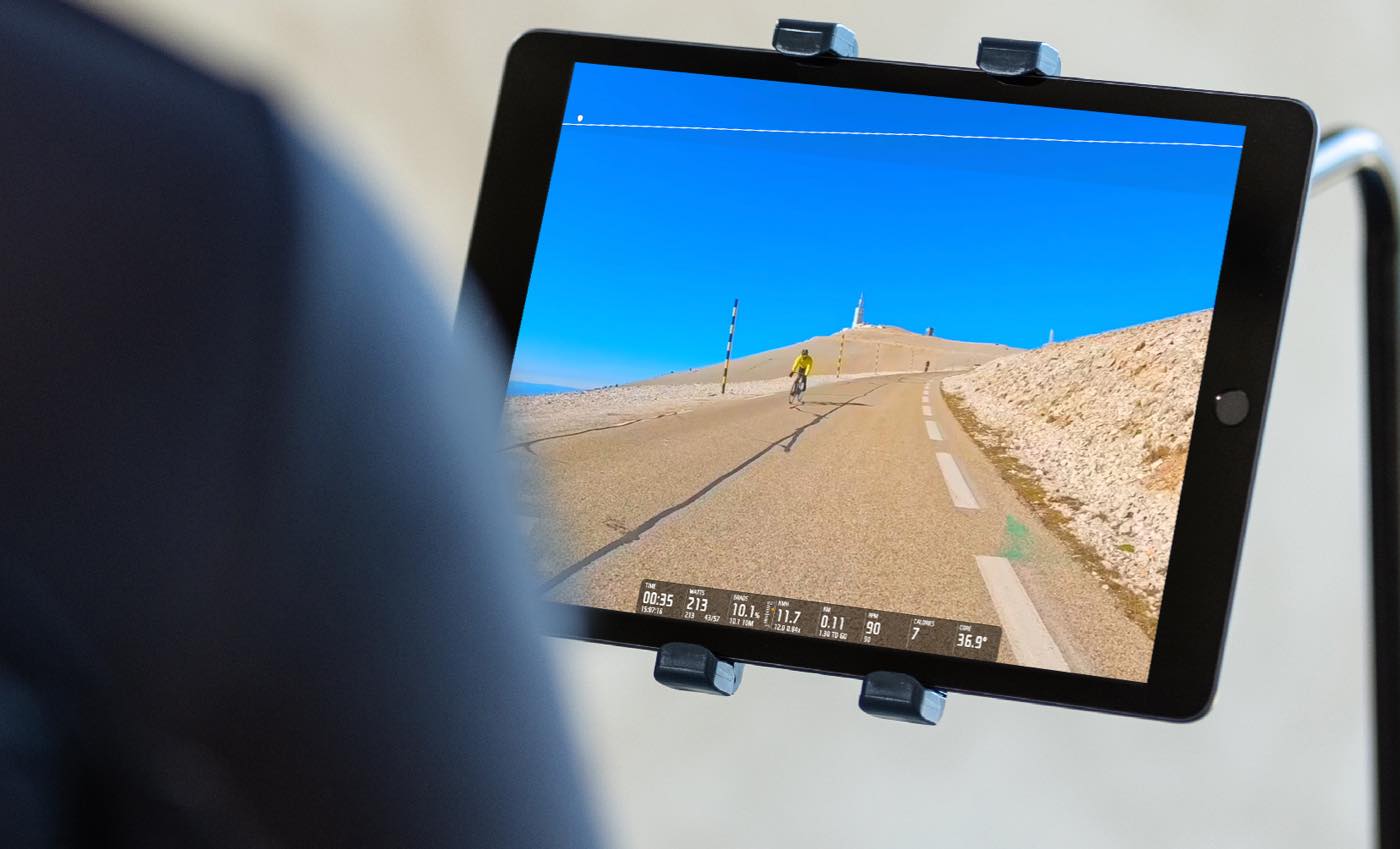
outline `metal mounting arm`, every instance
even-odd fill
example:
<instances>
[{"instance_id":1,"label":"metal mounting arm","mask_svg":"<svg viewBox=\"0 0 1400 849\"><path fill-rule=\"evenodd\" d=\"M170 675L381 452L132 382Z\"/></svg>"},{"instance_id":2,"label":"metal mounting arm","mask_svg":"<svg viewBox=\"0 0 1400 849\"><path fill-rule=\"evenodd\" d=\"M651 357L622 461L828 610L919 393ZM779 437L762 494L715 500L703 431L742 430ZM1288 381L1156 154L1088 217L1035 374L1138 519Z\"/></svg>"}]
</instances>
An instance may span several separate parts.
<instances>
[{"instance_id":1,"label":"metal mounting arm","mask_svg":"<svg viewBox=\"0 0 1400 849\"><path fill-rule=\"evenodd\" d=\"M1400 848L1399 756L1400 738L1400 405L1400 346L1396 345L1400 324L1400 214L1392 159L1381 136L1363 128L1344 128L1327 133L1320 141L1314 162L1310 191L1316 193L1354 175L1358 180L1364 215L1365 280L1371 516L1374 693L1377 795L1377 836L1380 849Z\"/></svg>"}]
</instances>

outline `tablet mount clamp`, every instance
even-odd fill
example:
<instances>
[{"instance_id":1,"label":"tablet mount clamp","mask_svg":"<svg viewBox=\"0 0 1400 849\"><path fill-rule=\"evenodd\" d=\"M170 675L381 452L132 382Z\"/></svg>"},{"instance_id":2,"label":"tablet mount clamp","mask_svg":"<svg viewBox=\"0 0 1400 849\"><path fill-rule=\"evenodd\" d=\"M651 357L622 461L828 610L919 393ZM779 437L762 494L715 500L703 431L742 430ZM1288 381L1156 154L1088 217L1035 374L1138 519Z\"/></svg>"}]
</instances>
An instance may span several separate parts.
<instances>
[{"instance_id":1,"label":"tablet mount clamp","mask_svg":"<svg viewBox=\"0 0 1400 849\"><path fill-rule=\"evenodd\" d=\"M1385 142L1376 132L1362 128L1344 127L1322 134L1314 159L1309 190L1313 194L1356 176L1364 215L1364 270L1371 517L1373 686L1378 814L1377 845L1385 849L1400 849L1400 668L1400 211L1394 167ZM679 689L723 695L733 695L742 678L743 663L721 659L701 645L671 642L659 648L653 674L658 682ZM879 717L931 725L941 718L947 694L903 673L876 671L864 677L859 703L862 710ZM840 23L781 19L773 32L772 46L778 53L800 60L838 61L859 56L856 35ZM1043 42L983 37L975 63L985 73L1011 81L1060 76L1059 51Z\"/></svg>"}]
</instances>

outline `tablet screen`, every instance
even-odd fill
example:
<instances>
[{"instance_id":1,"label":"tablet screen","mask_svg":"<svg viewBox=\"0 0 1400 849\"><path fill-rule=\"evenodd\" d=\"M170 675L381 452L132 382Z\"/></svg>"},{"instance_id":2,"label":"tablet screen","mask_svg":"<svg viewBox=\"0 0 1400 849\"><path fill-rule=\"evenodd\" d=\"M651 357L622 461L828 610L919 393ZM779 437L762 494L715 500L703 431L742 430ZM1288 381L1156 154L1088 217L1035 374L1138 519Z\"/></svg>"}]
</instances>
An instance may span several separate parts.
<instances>
[{"instance_id":1,"label":"tablet screen","mask_svg":"<svg viewBox=\"0 0 1400 849\"><path fill-rule=\"evenodd\" d=\"M505 444L526 482L521 510L545 597L562 603L783 634L1141 681L1147 679L1245 130L1242 126L582 63L574 67L508 389Z\"/></svg>"}]
</instances>

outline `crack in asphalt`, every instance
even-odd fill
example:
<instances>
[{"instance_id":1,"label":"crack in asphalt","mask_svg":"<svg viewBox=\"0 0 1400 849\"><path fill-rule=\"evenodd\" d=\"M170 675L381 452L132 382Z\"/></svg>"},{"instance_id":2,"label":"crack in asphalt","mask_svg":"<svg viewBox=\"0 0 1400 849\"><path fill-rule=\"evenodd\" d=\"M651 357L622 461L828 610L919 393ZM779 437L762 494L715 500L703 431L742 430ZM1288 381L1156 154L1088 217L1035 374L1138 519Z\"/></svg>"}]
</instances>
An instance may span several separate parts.
<instances>
[{"instance_id":1,"label":"crack in asphalt","mask_svg":"<svg viewBox=\"0 0 1400 849\"><path fill-rule=\"evenodd\" d=\"M534 454L533 446L542 442L566 438L604 430L620 428L647 421L678 415L681 411L671 411L652 416L629 420L624 422L601 426L573 432L548 436L513 444L499 449L501 453L523 447L528 453Z\"/></svg>"},{"instance_id":2,"label":"crack in asphalt","mask_svg":"<svg viewBox=\"0 0 1400 849\"><path fill-rule=\"evenodd\" d=\"M878 384L819 415L808 413L814 418L789 434L769 443L759 451L706 484L692 495L654 515L623 535L562 570L539 588L541 592L550 590L593 563L616 550L639 540L641 536L665 519L691 506L720 484L734 476L776 448L782 446L785 452L789 451L803 432L839 410L889 384L888 380Z\"/></svg>"}]
</instances>

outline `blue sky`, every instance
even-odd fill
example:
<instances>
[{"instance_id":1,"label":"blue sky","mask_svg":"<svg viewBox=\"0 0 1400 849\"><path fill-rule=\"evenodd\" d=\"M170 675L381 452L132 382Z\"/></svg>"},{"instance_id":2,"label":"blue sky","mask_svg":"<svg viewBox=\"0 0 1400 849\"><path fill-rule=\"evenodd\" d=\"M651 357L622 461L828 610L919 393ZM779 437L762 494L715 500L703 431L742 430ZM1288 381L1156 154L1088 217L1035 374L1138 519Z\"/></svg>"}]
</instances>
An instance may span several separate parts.
<instances>
[{"instance_id":1,"label":"blue sky","mask_svg":"<svg viewBox=\"0 0 1400 849\"><path fill-rule=\"evenodd\" d=\"M580 388L631 381L722 360L733 299L741 302L733 355L739 357L837 331L849 324L856 297L865 292L867 321L920 331L930 325L944 338L1032 347L1043 344L1051 328L1060 341L1213 306L1240 153L1237 148L750 133L596 127L596 123L961 134L999 136L1243 144L1244 129L1237 126L670 72L581 64L575 67L511 377Z\"/></svg>"}]
</instances>

